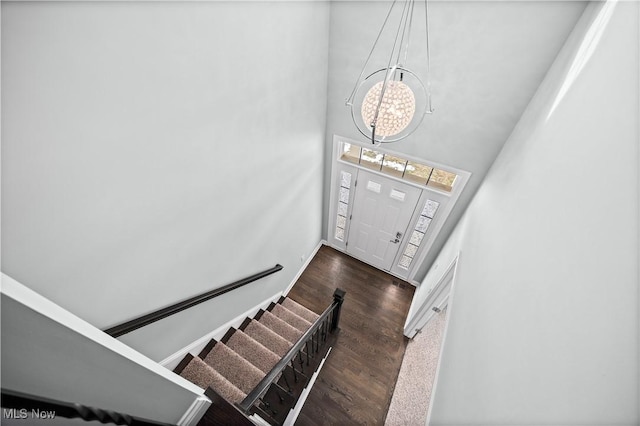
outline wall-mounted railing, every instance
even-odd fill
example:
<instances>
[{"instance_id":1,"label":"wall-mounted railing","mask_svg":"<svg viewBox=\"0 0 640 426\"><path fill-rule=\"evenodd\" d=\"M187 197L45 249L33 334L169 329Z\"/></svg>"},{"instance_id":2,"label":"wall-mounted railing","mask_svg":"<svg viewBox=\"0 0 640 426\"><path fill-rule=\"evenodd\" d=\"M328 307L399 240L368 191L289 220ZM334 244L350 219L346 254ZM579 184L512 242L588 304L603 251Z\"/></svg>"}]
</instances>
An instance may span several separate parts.
<instances>
[{"instance_id":1,"label":"wall-mounted railing","mask_svg":"<svg viewBox=\"0 0 640 426\"><path fill-rule=\"evenodd\" d=\"M104 330L103 331L113 337L118 337L155 322L214 298L265 277L283 269L283 265L277 264L273 267L237 281L226 285L203 293L166 307L157 310Z\"/></svg>"}]
</instances>

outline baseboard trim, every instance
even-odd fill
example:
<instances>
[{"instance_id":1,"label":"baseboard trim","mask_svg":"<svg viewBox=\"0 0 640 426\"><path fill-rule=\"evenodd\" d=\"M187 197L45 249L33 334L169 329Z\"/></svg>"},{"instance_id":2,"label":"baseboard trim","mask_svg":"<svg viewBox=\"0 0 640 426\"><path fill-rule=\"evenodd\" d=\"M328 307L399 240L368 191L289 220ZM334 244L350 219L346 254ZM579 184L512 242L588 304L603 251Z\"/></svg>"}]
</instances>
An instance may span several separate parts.
<instances>
[{"instance_id":1,"label":"baseboard trim","mask_svg":"<svg viewBox=\"0 0 640 426\"><path fill-rule=\"evenodd\" d=\"M335 245L325 242L325 246L326 245L346 255L366 264L387 274L404 281L414 286L415 288L419 287L420 283L414 280L410 280L407 278L402 277L392 272L381 269L376 266L371 264L368 262L350 254L344 249Z\"/></svg>"},{"instance_id":2,"label":"baseboard trim","mask_svg":"<svg viewBox=\"0 0 640 426\"><path fill-rule=\"evenodd\" d=\"M178 422L177 426L192 426L196 425L201 419L204 415L212 402L207 396L201 395L196 399Z\"/></svg>"},{"instance_id":3,"label":"baseboard trim","mask_svg":"<svg viewBox=\"0 0 640 426\"><path fill-rule=\"evenodd\" d=\"M322 239L308 257L292 280L283 293L284 296L287 296L289 292L298 280L302 274L306 269L319 250L323 245L328 245L326 240Z\"/></svg>"},{"instance_id":4,"label":"baseboard trim","mask_svg":"<svg viewBox=\"0 0 640 426\"><path fill-rule=\"evenodd\" d=\"M265 300L212 331L186 346L185 346L158 363L167 369L173 370L188 352L196 356L202 350L211 339L220 340L230 327L238 328L247 317L254 317L260 309L266 309L271 302L276 303L281 296L286 296L295 284L316 254L323 245L327 245L326 240L321 240L309 256L285 290Z\"/></svg>"},{"instance_id":5,"label":"baseboard trim","mask_svg":"<svg viewBox=\"0 0 640 426\"><path fill-rule=\"evenodd\" d=\"M187 353L192 353L195 357L202 350L211 339L220 340L231 327L238 328L247 317L254 317L260 309L266 309L273 301L275 304L284 293L280 292L275 295L263 301L212 331L186 346L180 349L160 362L160 365L172 371Z\"/></svg>"}]
</instances>

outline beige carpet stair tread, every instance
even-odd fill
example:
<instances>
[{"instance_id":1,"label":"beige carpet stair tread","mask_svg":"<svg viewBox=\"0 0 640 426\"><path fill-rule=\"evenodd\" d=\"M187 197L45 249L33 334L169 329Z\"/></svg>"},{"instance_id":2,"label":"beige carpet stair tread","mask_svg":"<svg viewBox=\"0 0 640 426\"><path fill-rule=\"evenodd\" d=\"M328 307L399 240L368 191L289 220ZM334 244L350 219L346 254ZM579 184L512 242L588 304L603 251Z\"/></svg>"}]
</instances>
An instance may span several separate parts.
<instances>
[{"instance_id":1,"label":"beige carpet stair tread","mask_svg":"<svg viewBox=\"0 0 640 426\"><path fill-rule=\"evenodd\" d=\"M243 323L242 330L229 329L222 342L211 341L202 352L204 359L190 355L184 359L176 369L182 377L205 389L210 387L226 400L233 404L240 403L274 367L320 316L289 298L281 297L279 303L271 304L270 311L260 311L258 319L248 319ZM280 395L272 389L262 396L276 409L266 412L266 416L277 415L272 420L279 424L285 420L278 413L285 415L294 404L306 381L302 380L299 384ZM280 373L289 380L278 384L288 388L290 381L297 382L299 377L305 378L304 374L313 373L315 359L312 353L309 357L309 364L300 365L298 377L289 366ZM303 362L308 358L304 348L302 348L301 358ZM280 380L279 375L275 380Z\"/></svg>"},{"instance_id":2,"label":"beige carpet stair tread","mask_svg":"<svg viewBox=\"0 0 640 426\"><path fill-rule=\"evenodd\" d=\"M282 358L256 340L251 337L240 330L236 330L226 343L227 346L265 373L268 373L278 361Z\"/></svg>"},{"instance_id":3,"label":"beige carpet stair tread","mask_svg":"<svg viewBox=\"0 0 640 426\"><path fill-rule=\"evenodd\" d=\"M228 401L232 403L240 403L247 395L239 389L223 376L198 357L194 357L179 375L204 389L211 387L219 394Z\"/></svg>"},{"instance_id":4,"label":"beige carpet stair tread","mask_svg":"<svg viewBox=\"0 0 640 426\"><path fill-rule=\"evenodd\" d=\"M266 326L284 338L291 342L296 342L300 338L303 333L296 328L288 324L284 321L268 311L264 311L262 315L259 320L259 322Z\"/></svg>"},{"instance_id":5,"label":"beige carpet stair tread","mask_svg":"<svg viewBox=\"0 0 640 426\"><path fill-rule=\"evenodd\" d=\"M304 333L308 329L311 327L312 323L306 320L292 311L288 309L280 304L276 304L270 312L290 325L296 328Z\"/></svg>"},{"instance_id":6,"label":"beige carpet stair tread","mask_svg":"<svg viewBox=\"0 0 640 426\"><path fill-rule=\"evenodd\" d=\"M300 304L289 298L285 298L281 304L286 308L291 311L295 313L299 316L312 323L319 317L319 315Z\"/></svg>"},{"instance_id":7,"label":"beige carpet stair tread","mask_svg":"<svg viewBox=\"0 0 640 426\"><path fill-rule=\"evenodd\" d=\"M218 342L203 360L238 388L245 393L250 393L265 375L265 373L228 347L223 343Z\"/></svg>"},{"instance_id":8,"label":"beige carpet stair tread","mask_svg":"<svg viewBox=\"0 0 640 426\"><path fill-rule=\"evenodd\" d=\"M287 340L256 320L251 320L251 321L244 330L245 333L281 357L284 356L293 345L293 343Z\"/></svg>"}]
</instances>

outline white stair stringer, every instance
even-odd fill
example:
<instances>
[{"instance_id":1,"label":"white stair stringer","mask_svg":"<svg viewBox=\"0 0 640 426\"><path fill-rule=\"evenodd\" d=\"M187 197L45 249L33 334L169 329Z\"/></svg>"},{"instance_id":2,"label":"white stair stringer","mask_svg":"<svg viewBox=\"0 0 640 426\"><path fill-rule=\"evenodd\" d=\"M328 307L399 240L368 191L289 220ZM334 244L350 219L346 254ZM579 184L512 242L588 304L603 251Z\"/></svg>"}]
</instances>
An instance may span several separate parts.
<instances>
[{"instance_id":1,"label":"white stair stringer","mask_svg":"<svg viewBox=\"0 0 640 426\"><path fill-rule=\"evenodd\" d=\"M302 409L307 397L311 390L322 368L333 347L329 347L325 355L321 361L317 369L310 379L308 384L304 389L294 407L289 412L282 426L293 426L295 423L299 414ZM256 414L252 414L248 419L257 426L272 426L265 420Z\"/></svg>"}]
</instances>

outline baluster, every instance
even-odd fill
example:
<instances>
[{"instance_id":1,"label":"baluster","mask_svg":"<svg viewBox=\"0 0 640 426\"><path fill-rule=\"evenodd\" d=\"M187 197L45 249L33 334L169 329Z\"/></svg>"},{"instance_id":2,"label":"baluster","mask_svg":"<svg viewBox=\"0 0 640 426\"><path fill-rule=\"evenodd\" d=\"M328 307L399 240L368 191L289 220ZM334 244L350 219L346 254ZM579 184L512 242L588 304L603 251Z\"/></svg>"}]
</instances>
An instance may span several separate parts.
<instances>
[{"instance_id":1,"label":"baluster","mask_svg":"<svg viewBox=\"0 0 640 426\"><path fill-rule=\"evenodd\" d=\"M261 398L259 398L259 401L263 404L263 408L265 408L267 410L271 409L270 408L270 403Z\"/></svg>"},{"instance_id":2,"label":"baluster","mask_svg":"<svg viewBox=\"0 0 640 426\"><path fill-rule=\"evenodd\" d=\"M280 391L276 388L275 387L275 392L278 397L280 401L280 403L283 403L284 401L284 399L280 393ZM273 385L272 386L273 388Z\"/></svg>"},{"instance_id":3,"label":"baluster","mask_svg":"<svg viewBox=\"0 0 640 426\"><path fill-rule=\"evenodd\" d=\"M259 401L262 402L263 406L263 409L268 412L270 411L275 417L278 413L278 411L272 408L271 407L270 403L266 401L261 398L259 398Z\"/></svg>"},{"instance_id":4,"label":"baluster","mask_svg":"<svg viewBox=\"0 0 640 426\"><path fill-rule=\"evenodd\" d=\"M282 377L283 377L289 393L292 393L293 391L292 387L291 387L287 378L286 372L284 370L282 373Z\"/></svg>"},{"instance_id":5,"label":"baluster","mask_svg":"<svg viewBox=\"0 0 640 426\"><path fill-rule=\"evenodd\" d=\"M325 341L327 340L329 332L329 325L328 318L326 322L325 333Z\"/></svg>"},{"instance_id":6,"label":"baluster","mask_svg":"<svg viewBox=\"0 0 640 426\"><path fill-rule=\"evenodd\" d=\"M326 341L326 330L327 320L324 320L321 325L321 335L323 343L327 342Z\"/></svg>"},{"instance_id":7,"label":"baluster","mask_svg":"<svg viewBox=\"0 0 640 426\"><path fill-rule=\"evenodd\" d=\"M325 322L325 342L328 338L329 331L330 329L330 325L328 317L327 320Z\"/></svg>"},{"instance_id":8,"label":"baluster","mask_svg":"<svg viewBox=\"0 0 640 426\"><path fill-rule=\"evenodd\" d=\"M312 373L312 359L314 364L320 360L319 353L329 339L329 333L333 333L338 327L341 307L344 297L344 291L337 289L334 295L334 302L314 324L312 333L310 329L305 340L300 339L294 345L278 363L238 405L243 413L248 414L252 409L256 409L260 402L265 408L265 412L277 413L269 403L259 396L264 395L268 387L272 385L283 375L288 395L284 396L275 388L275 391L281 405L294 393L294 388L301 380L298 374ZM292 370L294 383L292 387L288 377L287 367ZM309 371L305 373L304 366L305 362L303 353L306 349L306 363ZM270 400L277 405L276 401L269 396ZM300 370L298 372L296 364L298 362Z\"/></svg>"}]
</instances>

